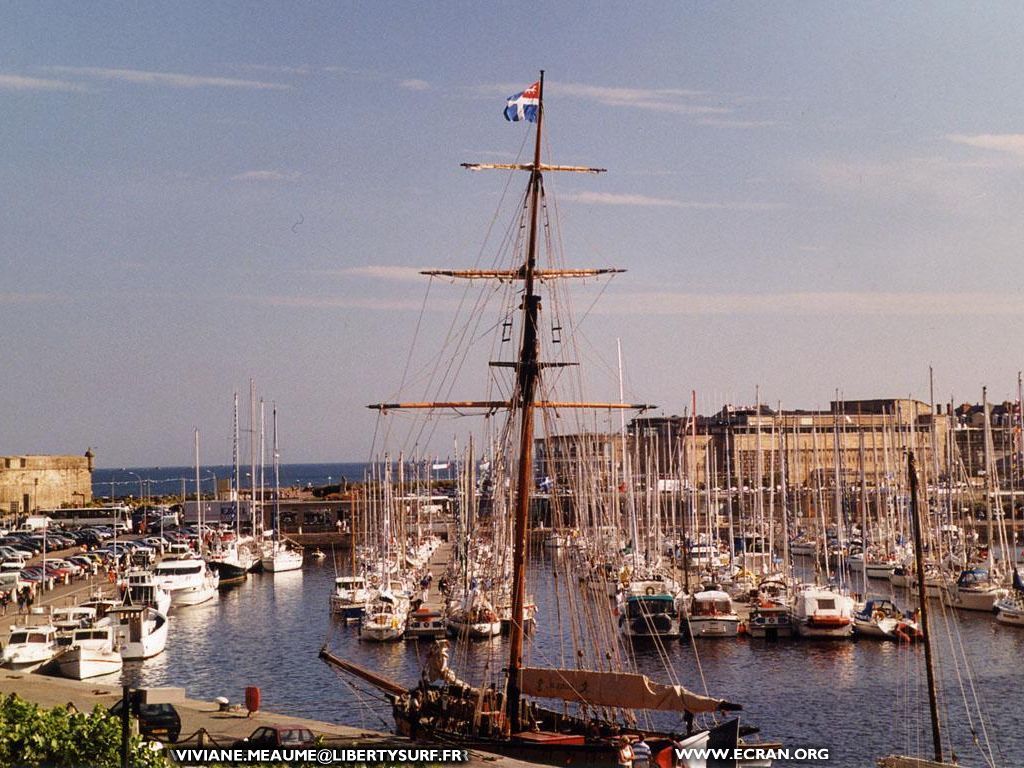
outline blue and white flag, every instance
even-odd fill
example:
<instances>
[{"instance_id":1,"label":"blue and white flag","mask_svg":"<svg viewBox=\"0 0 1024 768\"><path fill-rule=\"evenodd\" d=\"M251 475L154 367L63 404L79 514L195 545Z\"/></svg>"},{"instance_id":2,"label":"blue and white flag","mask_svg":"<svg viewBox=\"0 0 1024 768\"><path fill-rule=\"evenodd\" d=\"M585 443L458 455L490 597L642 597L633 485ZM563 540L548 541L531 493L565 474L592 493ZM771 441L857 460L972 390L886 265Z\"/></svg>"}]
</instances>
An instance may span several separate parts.
<instances>
[{"instance_id":1,"label":"blue and white flag","mask_svg":"<svg viewBox=\"0 0 1024 768\"><path fill-rule=\"evenodd\" d=\"M539 91L540 85L539 81L534 83L522 92L508 97L504 114L506 121L517 121L526 120L532 122L537 122L539 106Z\"/></svg>"}]
</instances>

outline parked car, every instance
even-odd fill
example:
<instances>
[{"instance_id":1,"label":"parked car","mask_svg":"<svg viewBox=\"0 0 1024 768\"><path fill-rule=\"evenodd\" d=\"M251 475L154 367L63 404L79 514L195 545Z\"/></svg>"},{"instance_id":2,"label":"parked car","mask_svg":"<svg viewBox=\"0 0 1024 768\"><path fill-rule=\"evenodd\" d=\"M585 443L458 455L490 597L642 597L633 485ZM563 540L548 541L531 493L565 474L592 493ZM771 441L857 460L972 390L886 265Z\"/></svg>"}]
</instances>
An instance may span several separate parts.
<instances>
[{"instance_id":1,"label":"parked car","mask_svg":"<svg viewBox=\"0 0 1024 768\"><path fill-rule=\"evenodd\" d=\"M249 737L235 742L233 748L271 749L276 748L300 748L314 746L316 740L314 734L308 729L294 726L274 725L257 728Z\"/></svg>"},{"instance_id":2,"label":"parked car","mask_svg":"<svg viewBox=\"0 0 1024 768\"><path fill-rule=\"evenodd\" d=\"M150 704L143 704L133 701L131 705L130 713L139 719L139 732L144 737L159 741L172 743L176 742L180 734L181 726L180 717L173 705L168 703ZM109 713L119 718L123 710L123 700L120 700L109 709Z\"/></svg>"}]
</instances>

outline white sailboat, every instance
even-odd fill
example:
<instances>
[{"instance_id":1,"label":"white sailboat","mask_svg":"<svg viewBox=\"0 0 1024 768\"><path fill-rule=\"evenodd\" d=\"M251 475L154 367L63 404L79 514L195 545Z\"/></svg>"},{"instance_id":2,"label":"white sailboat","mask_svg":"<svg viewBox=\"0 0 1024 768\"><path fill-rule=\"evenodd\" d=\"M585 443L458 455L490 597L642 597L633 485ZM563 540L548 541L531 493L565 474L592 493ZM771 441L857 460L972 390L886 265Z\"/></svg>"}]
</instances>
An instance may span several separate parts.
<instances>
[{"instance_id":1,"label":"white sailboat","mask_svg":"<svg viewBox=\"0 0 1024 768\"><path fill-rule=\"evenodd\" d=\"M280 509L279 454L276 403L272 408L273 428L274 509L274 527L268 542L264 546L261 563L264 570L272 573L298 570L302 568L303 562L303 555L302 548L283 539L280 534Z\"/></svg>"}]
</instances>

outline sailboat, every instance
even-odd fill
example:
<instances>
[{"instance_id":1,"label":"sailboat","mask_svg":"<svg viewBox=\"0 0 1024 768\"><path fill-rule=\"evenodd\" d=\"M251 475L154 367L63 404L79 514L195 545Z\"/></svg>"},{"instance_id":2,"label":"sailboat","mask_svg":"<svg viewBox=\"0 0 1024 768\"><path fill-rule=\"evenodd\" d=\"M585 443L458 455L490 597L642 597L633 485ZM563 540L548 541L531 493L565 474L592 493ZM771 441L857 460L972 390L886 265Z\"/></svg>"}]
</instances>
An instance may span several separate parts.
<instances>
[{"instance_id":1,"label":"sailboat","mask_svg":"<svg viewBox=\"0 0 1024 768\"><path fill-rule=\"evenodd\" d=\"M273 422L274 518L274 528L269 542L266 543L261 560L264 571L273 572L282 572L302 569L303 555L301 547L291 546L280 536L280 506L279 455L278 441L276 404L272 409Z\"/></svg>"},{"instance_id":2,"label":"sailboat","mask_svg":"<svg viewBox=\"0 0 1024 768\"><path fill-rule=\"evenodd\" d=\"M550 399L541 371L574 364L540 360L540 284L620 272L612 269L539 269L537 262L538 247L547 233L539 224L543 195L543 172L552 171L598 173L604 169L546 164L541 161L544 72L536 83L507 101L506 118L536 123L533 162L494 165L464 164L471 170L490 168L527 171L530 180L522 206L523 255L511 269L431 270L423 274L458 279L489 279L517 285L517 312L521 325L515 360L491 364L513 370L514 378L508 399L444 402L380 403L369 406L382 413L402 409L508 412L504 460L510 468L508 510L512 523L511 621L507 663L501 685L475 686L460 680L448 664L448 641L438 641L431 649L419 684L411 688L337 656L324 646L319 657L334 668L373 684L390 699L398 733L419 739L461 745L542 764L615 765L622 737L639 733L635 710L673 712L686 722L693 746L736 746L740 731L737 719L711 723L705 728L692 729L695 715L709 716L742 708L722 698L695 693L678 684L658 682L626 668L623 655L593 662L596 668L586 669L582 652L573 667L548 668L525 664L524 648L527 595L526 571L531 497L534 490L534 417L583 409L645 409L651 406L616 403L569 402ZM671 734L646 731L648 744L656 752L672 743ZM492 518L506 511L492 499ZM505 488L504 478L494 487Z\"/></svg>"}]
</instances>

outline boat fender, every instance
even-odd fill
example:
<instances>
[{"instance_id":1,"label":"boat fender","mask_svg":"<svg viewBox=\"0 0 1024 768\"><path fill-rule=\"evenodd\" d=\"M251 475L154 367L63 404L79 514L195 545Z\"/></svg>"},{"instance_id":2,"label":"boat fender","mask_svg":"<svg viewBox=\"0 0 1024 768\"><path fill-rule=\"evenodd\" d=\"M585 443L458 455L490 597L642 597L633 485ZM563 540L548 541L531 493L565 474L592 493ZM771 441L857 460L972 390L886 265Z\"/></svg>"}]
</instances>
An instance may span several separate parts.
<instances>
[{"instance_id":1,"label":"boat fender","mask_svg":"<svg viewBox=\"0 0 1024 768\"><path fill-rule=\"evenodd\" d=\"M903 642L909 643L910 639L908 635L903 631L903 627L902 626L897 629L895 633L899 638Z\"/></svg>"},{"instance_id":2,"label":"boat fender","mask_svg":"<svg viewBox=\"0 0 1024 768\"><path fill-rule=\"evenodd\" d=\"M645 594L651 596L649 595L654 595L656 591L654 587L652 586L648 586L645 590Z\"/></svg>"}]
</instances>

